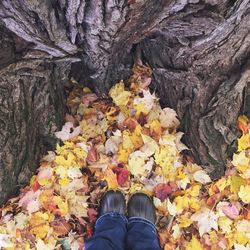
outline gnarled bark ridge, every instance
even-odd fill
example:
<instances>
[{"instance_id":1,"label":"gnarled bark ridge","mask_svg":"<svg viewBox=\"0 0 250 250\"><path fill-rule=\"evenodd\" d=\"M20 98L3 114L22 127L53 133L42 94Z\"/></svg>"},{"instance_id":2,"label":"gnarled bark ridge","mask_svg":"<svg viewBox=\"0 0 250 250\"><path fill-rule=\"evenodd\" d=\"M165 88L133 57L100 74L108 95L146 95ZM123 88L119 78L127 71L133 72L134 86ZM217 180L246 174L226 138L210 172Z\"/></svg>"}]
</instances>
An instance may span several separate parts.
<instances>
[{"instance_id":1,"label":"gnarled bark ridge","mask_svg":"<svg viewBox=\"0 0 250 250\"><path fill-rule=\"evenodd\" d=\"M238 115L243 112L249 114L250 70L249 64L250 40L250 4L248 0L175 0L112 0L98 1L70 0L20 1L2 0L0 4L0 22L1 28L0 47L5 49L0 51L1 87L0 100L0 133L2 137L0 148L1 153L0 176L11 175L13 187L2 185L2 193L12 192L18 183L22 182L28 174L34 170L40 153L45 150L46 144L39 141L50 137L56 126L60 126L63 114L63 84L67 78L72 77L84 85L88 85L99 94L105 96L109 89L117 80L127 77L134 61L139 59L153 67L154 77L152 88L160 94L162 104L176 109L183 125L182 129L185 133L185 140L196 160L209 170L214 179L222 174L227 156L232 152L236 134L235 126ZM0 200L7 196L1 195Z\"/></svg>"}]
</instances>

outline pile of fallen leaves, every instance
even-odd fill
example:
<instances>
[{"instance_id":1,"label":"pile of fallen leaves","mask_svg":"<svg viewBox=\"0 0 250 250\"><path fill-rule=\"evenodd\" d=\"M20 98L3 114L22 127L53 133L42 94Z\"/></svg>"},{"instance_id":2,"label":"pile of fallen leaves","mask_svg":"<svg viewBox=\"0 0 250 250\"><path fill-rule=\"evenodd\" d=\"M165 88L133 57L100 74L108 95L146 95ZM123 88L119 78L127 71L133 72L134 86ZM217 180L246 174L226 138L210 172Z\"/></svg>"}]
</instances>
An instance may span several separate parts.
<instances>
[{"instance_id":1,"label":"pile of fallen leaves","mask_svg":"<svg viewBox=\"0 0 250 250\"><path fill-rule=\"evenodd\" d=\"M122 81L112 87L109 93L110 99L100 99L87 88L75 88L69 95L67 102L72 114L66 116L66 122L61 131L55 134L62 142L56 146L56 150L42 158L36 175L31 178L30 185L22 189L19 197L13 198L1 209L0 232L0 249L36 249L40 250L63 249L82 250L85 239L91 236L97 213L98 203L103 193L109 189L123 190L127 198L135 192L144 192L152 196L157 210L157 224L161 245L165 250L176 249L198 250L203 249L228 249L245 250L250 249L250 143L250 122L245 116L240 117L238 125L243 135L238 139L238 150L228 164L225 176L213 183L205 171L182 154L181 150L188 149L181 142L182 133L177 131L179 124L175 110L168 108L162 109L155 94L149 91L148 86L151 81L151 71L148 67L136 65L133 69L133 74L129 80L126 88Z\"/></svg>"}]
</instances>

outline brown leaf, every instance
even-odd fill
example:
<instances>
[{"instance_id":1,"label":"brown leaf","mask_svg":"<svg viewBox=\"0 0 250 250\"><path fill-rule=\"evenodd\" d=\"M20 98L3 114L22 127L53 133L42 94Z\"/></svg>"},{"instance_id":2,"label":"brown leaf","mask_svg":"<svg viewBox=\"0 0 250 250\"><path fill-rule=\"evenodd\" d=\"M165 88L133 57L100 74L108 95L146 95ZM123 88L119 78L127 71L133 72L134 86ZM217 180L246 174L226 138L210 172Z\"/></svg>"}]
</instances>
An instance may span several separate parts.
<instances>
[{"instance_id":1,"label":"brown leaf","mask_svg":"<svg viewBox=\"0 0 250 250\"><path fill-rule=\"evenodd\" d=\"M130 132L133 132L138 124L137 120L134 119L130 117L126 119L123 123L124 126L129 129Z\"/></svg>"},{"instance_id":2,"label":"brown leaf","mask_svg":"<svg viewBox=\"0 0 250 250\"><path fill-rule=\"evenodd\" d=\"M86 159L88 164L92 164L98 161L99 159L99 155L96 148L95 147L91 147L89 151L88 152L87 157Z\"/></svg>"},{"instance_id":3,"label":"brown leaf","mask_svg":"<svg viewBox=\"0 0 250 250\"><path fill-rule=\"evenodd\" d=\"M57 236L62 236L68 234L71 229L71 225L63 219L59 219L61 220L56 220L51 222L51 227L52 225L55 234L57 234Z\"/></svg>"}]
</instances>

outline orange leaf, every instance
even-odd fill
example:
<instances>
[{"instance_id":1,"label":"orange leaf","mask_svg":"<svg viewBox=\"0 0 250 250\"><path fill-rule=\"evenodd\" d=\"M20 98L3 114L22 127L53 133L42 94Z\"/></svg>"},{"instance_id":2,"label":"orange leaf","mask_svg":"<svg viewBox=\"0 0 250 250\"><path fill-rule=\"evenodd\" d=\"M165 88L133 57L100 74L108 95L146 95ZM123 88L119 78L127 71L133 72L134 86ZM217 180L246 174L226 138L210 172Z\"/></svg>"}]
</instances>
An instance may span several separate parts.
<instances>
[{"instance_id":1,"label":"orange leaf","mask_svg":"<svg viewBox=\"0 0 250 250\"><path fill-rule=\"evenodd\" d=\"M243 133L247 133L249 129L249 125L250 123L248 118L244 115L242 116L240 116L238 120L238 127Z\"/></svg>"},{"instance_id":2,"label":"orange leaf","mask_svg":"<svg viewBox=\"0 0 250 250\"><path fill-rule=\"evenodd\" d=\"M117 189L118 185L116 174L109 168L105 171L105 175L104 179L107 181L108 185L108 188L111 189Z\"/></svg>"},{"instance_id":3,"label":"orange leaf","mask_svg":"<svg viewBox=\"0 0 250 250\"><path fill-rule=\"evenodd\" d=\"M124 126L129 129L130 132L133 132L138 124L138 122L134 119L130 117L126 119L123 123Z\"/></svg>"}]
</instances>

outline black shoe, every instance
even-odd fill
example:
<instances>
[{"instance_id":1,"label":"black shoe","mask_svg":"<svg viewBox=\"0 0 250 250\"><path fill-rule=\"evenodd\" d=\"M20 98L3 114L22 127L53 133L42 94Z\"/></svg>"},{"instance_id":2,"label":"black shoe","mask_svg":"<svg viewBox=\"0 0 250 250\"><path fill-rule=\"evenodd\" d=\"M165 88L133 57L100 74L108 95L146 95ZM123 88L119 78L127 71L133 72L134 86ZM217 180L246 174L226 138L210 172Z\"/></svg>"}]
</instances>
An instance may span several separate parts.
<instances>
[{"instance_id":1,"label":"black shoe","mask_svg":"<svg viewBox=\"0 0 250 250\"><path fill-rule=\"evenodd\" d=\"M106 213L111 212L115 212L124 215L126 207L124 195L119 191L115 191L111 190L107 192L106 192L102 198L100 203L100 207L99 214L100 216Z\"/></svg>"},{"instance_id":2,"label":"black shoe","mask_svg":"<svg viewBox=\"0 0 250 250\"><path fill-rule=\"evenodd\" d=\"M151 198L149 198L146 194L142 193L135 193L130 199L128 203L128 216L131 217L140 217L148 220L154 224L155 224L156 218L155 208L153 202Z\"/></svg>"}]
</instances>

